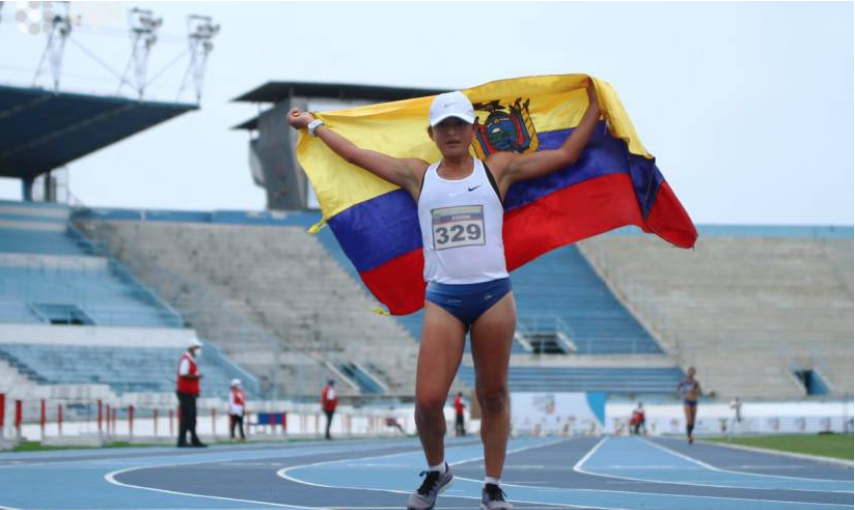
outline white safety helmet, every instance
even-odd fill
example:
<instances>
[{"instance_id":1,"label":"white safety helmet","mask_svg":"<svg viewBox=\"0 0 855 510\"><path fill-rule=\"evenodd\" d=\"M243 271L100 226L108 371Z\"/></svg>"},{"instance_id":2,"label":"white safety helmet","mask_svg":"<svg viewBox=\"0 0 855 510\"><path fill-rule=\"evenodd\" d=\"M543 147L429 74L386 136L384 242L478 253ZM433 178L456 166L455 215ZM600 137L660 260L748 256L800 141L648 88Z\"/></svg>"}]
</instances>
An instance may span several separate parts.
<instances>
[{"instance_id":1,"label":"white safety helmet","mask_svg":"<svg viewBox=\"0 0 855 510\"><path fill-rule=\"evenodd\" d=\"M201 348L203 344L196 338L194 337L188 341L187 347L188 349L197 348Z\"/></svg>"},{"instance_id":2,"label":"white safety helmet","mask_svg":"<svg viewBox=\"0 0 855 510\"><path fill-rule=\"evenodd\" d=\"M237 378L236 378L231 381L231 386L233 387L240 386L241 384L241 380Z\"/></svg>"}]
</instances>

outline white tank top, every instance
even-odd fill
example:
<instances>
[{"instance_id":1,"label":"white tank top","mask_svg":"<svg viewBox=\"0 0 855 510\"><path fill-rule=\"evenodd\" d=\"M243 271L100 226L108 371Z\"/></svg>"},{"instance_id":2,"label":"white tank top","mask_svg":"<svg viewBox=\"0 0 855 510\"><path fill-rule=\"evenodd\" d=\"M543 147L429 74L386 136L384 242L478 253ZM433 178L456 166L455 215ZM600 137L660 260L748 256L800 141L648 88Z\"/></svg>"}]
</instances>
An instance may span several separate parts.
<instances>
[{"instance_id":1,"label":"white tank top","mask_svg":"<svg viewBox=\"0 0 855 510\"><path fill-rule=\"evenodd\" d=\"M424 275L425 281L446 284L468 284L485 282L508 277L506 266L502 234L504 209L496 192L487 176L487 170L480 159L474 159L474 170L468 177L457 180L444 179L437 174L438 163L431 165L426 171L418 203L418 209L425 259Z\"/></svg>"}]
</instances>

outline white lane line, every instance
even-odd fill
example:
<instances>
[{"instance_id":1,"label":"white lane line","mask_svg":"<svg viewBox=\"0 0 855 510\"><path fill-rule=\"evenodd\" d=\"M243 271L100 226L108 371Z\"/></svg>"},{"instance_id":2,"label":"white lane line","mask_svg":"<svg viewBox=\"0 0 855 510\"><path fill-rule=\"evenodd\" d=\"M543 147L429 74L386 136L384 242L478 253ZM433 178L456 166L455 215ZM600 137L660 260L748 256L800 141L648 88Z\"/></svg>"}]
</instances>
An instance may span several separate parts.
<instances>
[{"instance_id":1,"label":"white lane line","mask_svg":"<svg viewBox=\"0 0 855 510\"><path fill-rule=\"evenodd\" d=\"M708 469L719 472L750 476L791 480L807 481L825 483L836 483L847 482L844 480L836 480L809 478L781 475L776 475L756 473L741 471L730 470L716 467L671 449L665 446L658 444L647 439L642 438L642 440L655 447L661 450L689 461ZM829 492L836 492L851 493L854 491L826 491Z\"/></svg>"},{"instance_id":2,"label":"white lane line","mask_svg":"<svg viewBox=\"0 0 855 510\"><path fill-rule=\"evenodd\" d=\"M718 446L758 453L775 455L779 456L811 461L821 463L847 467L851 467L855 466L855 462L841 459L777 450L730 443L722 443L703 440L699 440L698 442L709 445ZM801 468L804 466L796 466Z\"/></svg>"},{"instance_id":3,"label":"white lane line","mask_svg":"<svg viewBox=\"0 0 855 510\"><path fill-rule=\"evenodd\" d=\"M653 498L681 498L685 499L700 498L708 500L743 501L755 502L760 504L803 505L805 502L785 501L719 496L676 495L656 493L655 494L633 491L590 489L550 488L517 484L503 483L504 486L530 489L543 492L550 491L558 491L623 494L637 497L647 495ZM340 460L315 463L287 468L278 471L276 475L299 484L323 488L363 490L402 494L408 494L411 492L401 490L327 485L301 480L288 475L288 471L301 468L345 462ZM554 507L594 509L599 510L638 510L612 506L602 507L586 504L548 503L540 501L514 499L514 503L522 504L549 505ZM566 439L539 445L534 445L508 451L508 454L552 445L566 440ZM584 458L577 462L577 466L582 464L608 439L604 437ZM826 503L809 503L813 505L844 508L851 508L851 505ZM481 484L483 480L478 480L456 476L455 479ZM369 457L363 459L389 458L398 455L405 455L403 453ZM478 500L478 497L446 494L446 497L451 497ZM454 462L455 465L472 460ZM349 461L357 461L362 459L356 458ZM479 460L484 457L480 457L473 460ZM634 480L645 482L647 480Z\"/></svg>"},{"instance_id":4,"label":"white lane line","mask_svg":"<svg viewBox=\"0 0 855 510\"><path fill-rule=\"evenodd\" d=\"M696 487L707 487L735 489L762 490L784 490L781 488L772 488L724 485L709 483L655 480L625 476L626 475L606 474L599 472L587 471L582 466L593 454L597 450L605 443L607 436L599 443L582 459L574 466L573 470L579 473L591 476L614 479L655 484L671 484ZM806 489L786 488L786 490L809 492L820 492L851 493L851 491L835 491L820 489ZM705 467L706 465L702 462L689 459ZM756 499L747 499L751 501L761 501ZM825 505L825 503L810 503L813 504L820 504ZM744 474L740 472L732 472L738 474ZM710 466L713 470L717 469Z\"/></svg>"},{"instance_id":5,"label":"white lane line","mask_svg":"<svg viewBox=\"0 0 855 510\"><path fill-rule=\"evenodd\" d=\"M550 446L568 441L565 437L557 440L545 442L540 444L523 447L518 448L506 451L506 455L539 448ZM465 459L449 463L450 467L485 459L483 455L482 455L468 459Z\"/></svg>"},{"instance_id":6,"label":"white lane line","mask_svg":"<svg viewBox=\"0 0 855 510\"><path fill-rule=\"evenodd\" d=\"M370 460L385 459L422 452L420 447L411 451L390 454L325 461L293 466L281 469L276 474L280 477L293 482L320 487L327 488L358 489L387 491L384 489L372 489L360 487L338 486L332 486L307 482L291 477L287 472L297 469L338 464L351 463L359 463L359 465L363 465L361 461ZM563 442L568 440L566 438L557 440L519 448L507 451L506 454L510 454L537 448L549 446ZM451 466L455 466L484 459L483 455L447 463ZM470 447L474 445L449 447L445 450L456 450ZM398 491L389 489L388 491L409 494L409 491ZM383 467L391 467L388 465L382 464Z\"/></svg>"},{"instance_id":7,"label":"white lane line","mask_svg":"<svg viewBox=\"0 0 855 510\"><path fill-rule=\"evenodd\" d=\"M287 508L303 510L330 510L326 507L313 507L292 505L247 499L218 496L205 495L140 486L117 481L114 477L123 473L139 469L140 467L131 467L109 473L104 477L107 482L122 487L182 496L245 503L251 503L261 505L271 506L279 508ZM169 467L179 465L189 465L186 463L177 463L175 464L166 464L146 467Z\"/></svg>"},{"instance_id":8,"label":"white lane line","mask_svg":"<svg viewBox=\"0 0 855 510\"><path fill-rule=\"evenodd\" d=\"M204 464L216 464L217 462L210 459L193 462L178 462L151 464L142 466L135 466L113 471L105 475L104 478L108 483L123 487L137 489L183 496L249 503L264 505L282 508L288 508L306 510L330 510L326 507L317 507L301 506L246 499L198 494L182 492L135 485L117 481L115 476L132 471L154 468L195 465ZM267 450L262 450L258 452L263 457L274 458L271 451ZM305 454L308 455L337 453L342 450L333 450L335 451L317 452L311 452Z\"/></svg>"},{"instance_id":9,"label":"white lane line","mask_svg":"<svg viewBox=\"0 0 855 510\"><path fill-rule=\"evenodd\" d=\"M281 503L276 503L265 501L198 494L141 486L126 483L116 480L116 476L125 473L137 470L168 467L207 464L216 464L217 462L210 459L206 460L193 462L177 462L153 464L142 466L135 466L113 471L103 476L108 483L123 487L183 496L247 503L251 503L282 508L288 508L304 510L331 510L327 507L316 507L292 505ZM265 457L271 457L270 451L265 450L260 452ZM410 454L421 450L414 450L394 455ZM335 450L331 452L320 452L323 453L338 453L342 450ZM346 462L350 459L346 459L332 462ZM462 445L456 448L464 448L469 446ZM318 454L318 452L312 453L311 452L306 455Z\"/></svg>"},{"instance_id":10,"label":"white lane line","mask_svg":"<svg viewBox=\"0 0 855 510\"><path fill-rule=\"evenodd\" d=\"M584 473L584 471L581 471L581 466L605 443L609 436L605 436L590 450L574 465L573 470Z\"/></svg>"},{"instance_id":11,"label":"white lane line","mask_svg":"<svg viewBox=\"0 0 855 510\"><path fill-rule=\"evenodd\" d=\"M390 489L370 488L355 486L329 485L310 482L292 477L288 472L297 469L347 462L353 462L363 460L373 460L383 458L389 458L408 454L421 453L420 449L415 451L378 456L371 456L346 460L326 461L289 467L277 471L277 476L295 483L322 488L342 489L361 490L409 495L412 491ZM576 505L553 503L546 503L539 501L529 501L515 500L516 503L523 503L541 505L547 505L552 508L558 507L565 508L598 508L585 505ZM545 447L567 441L563 438L555 441L508 450L507 455L538 448ZM483 459L483 455L454 462L448 465L458 465ZM480 500L479 497L446 494L446 497ZM600 510L631 510L614 507L607 507ZM452 449L457 449L465 447L453 447ZM459 480L465 478L454 477Z\"/></svg>"},{"instance_id":12,"label":"white lane line","mask_svg":"<svg viewBox=\"0 0 855 510\"><path fill-rule=\"evenodd\" d=\"M807 505L815 505L835 507L853 508L848 504L777 500L723 496L691 495L679 494L654 493L639 491L624 491L618 490L596 489L562 488L552 488L553 491L561 491L574 492L578 494L585 492L598 493L611 493L638 496L649 496L652 498L667 498L723 500L750 501L759 504L773 504L798 505L802 506ZM543 487L531 486L502 482L502 486L529 489L535 490L543 492L547 489ZM638 509L621 509L617 507L601 507L585 504L582 504L572 507L608 510L636 510ZM482 481L461 477L454 477L460 480L482 483ZM542 501L532 503L544 504Z\"/></svg>"},{"instance_id":13,"label":"white lane line","mask_svg":"<svg viewBox=\"0 0 855 510\"><path fill-rule=\"evenodd\" d=\"M59 466L70 464L126 463L141 460L149 460L162 458L166 460L188 459L217 456L226 453L248 454L255 453L264 453L263 458L271 457L270 452L310 450L314 448L330 446L327 441L310 441L297 443L277 442L261 442L243 446L237 445L218 445L204 452L184 453L177 453L177 447L144 449L136 448L129 449L133 454L142 453L147 455L124 456L115 450L109 452L95 451L91 449L81 449L72 454L67 451L61 451L62 457L53 457L49 460L38 460L37 455L45 454L38 452L21 459L0 460L0 469L9 468L26 468L32 466ZM355 440L350 443L338 443L342 445L351 445L371 447L376 446L388 447L407 446L413 442L408 438L385 440ZM80 459L78 455L87 457ZM260 448L266 445L270 448ZM306 455L312 455L317 453L310 453ZM211 463L218 462L214 459Z\"/></svg>"}]
</instances>

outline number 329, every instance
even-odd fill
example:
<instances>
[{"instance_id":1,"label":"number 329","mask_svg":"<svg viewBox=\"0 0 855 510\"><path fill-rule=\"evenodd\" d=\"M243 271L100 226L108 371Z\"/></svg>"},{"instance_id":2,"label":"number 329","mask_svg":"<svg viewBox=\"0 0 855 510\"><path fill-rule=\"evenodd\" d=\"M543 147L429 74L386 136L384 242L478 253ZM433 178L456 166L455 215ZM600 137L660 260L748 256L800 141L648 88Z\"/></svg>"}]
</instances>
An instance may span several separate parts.
<instances>
[{"instance_id":1,"label":"number 329","mask_svg":"<svg viewBox=\"0 0 855 510\"><path fill-rule=\"evenodd\" d=\"M461 225L453 225L449 228L443 227L438 227L435 232L437 236L436 241L437 245L442 245L450 243L454 244L469 241L477 241L481 239L482 235L482 229L480 225L472 223L465 226Z\"/></svg>"}]
</instances>

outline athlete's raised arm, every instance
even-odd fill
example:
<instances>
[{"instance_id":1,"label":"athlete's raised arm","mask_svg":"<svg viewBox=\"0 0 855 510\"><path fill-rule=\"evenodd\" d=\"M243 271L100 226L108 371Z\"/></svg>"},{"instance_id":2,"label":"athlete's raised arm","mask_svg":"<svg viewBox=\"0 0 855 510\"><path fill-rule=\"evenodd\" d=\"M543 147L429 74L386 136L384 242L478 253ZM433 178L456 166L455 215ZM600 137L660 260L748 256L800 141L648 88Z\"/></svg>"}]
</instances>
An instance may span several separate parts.
<instances>
[{"instance_id":1,"label":"athlete's raised arm","mask_svg":"<svg viewBox=\"0 0 855 510\"><path fill-rule=\"evenodd\" d=\"M593 82L587 86L588 106L582 120L559 149L539 151L527 154L520 154L513 152L497 152L487 157L486 161L494 173L503 196L510 185L517 181L535 178L575 163L594 131L600 116L600 110Z\"/></svg>"},{"instance_id":2,"label":"athlete's raised arm","mask_svg":"<svg viewBox=\"0 0 855 510\"><path fill-rule=\"evenodd\" d=\"M361 148L349 140L321 124L314 128L314 135L321 139L332 151L347 161L407 190L413 197L417 199L423 174L429 165L425 161L414 158L396 158L374 151ZM311 123L315 121L314 117L308 112L302 112L296 108L292 108L287 115L287 119L290 126L296 129L308 128Z\"/></svg>"}]
</instances>

